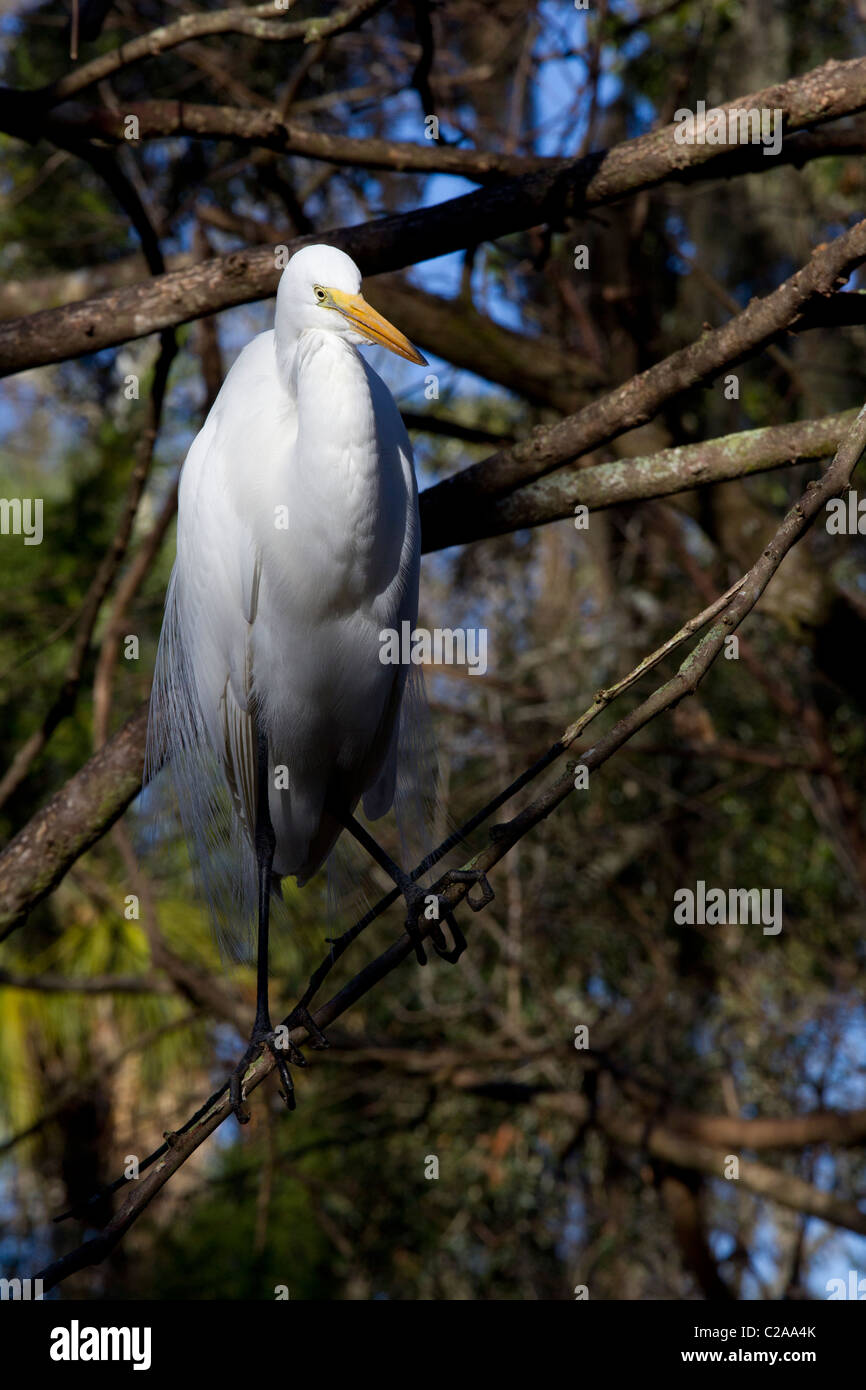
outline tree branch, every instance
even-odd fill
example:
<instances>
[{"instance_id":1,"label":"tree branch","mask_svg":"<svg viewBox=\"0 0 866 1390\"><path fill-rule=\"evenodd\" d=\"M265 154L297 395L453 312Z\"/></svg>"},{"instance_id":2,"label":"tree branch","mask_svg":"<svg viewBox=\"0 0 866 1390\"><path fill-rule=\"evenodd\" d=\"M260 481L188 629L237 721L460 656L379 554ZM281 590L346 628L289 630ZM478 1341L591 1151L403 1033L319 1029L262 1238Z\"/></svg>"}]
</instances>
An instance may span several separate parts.
<instances>
[{"instance_id":1,"label":"tree branch","mask_svg":"<svg viewBox=\"0 0 866 1390\"><path fill-rule=\"evenodd\" d=\"M458 539L464 540L464 525L471 533L473 505L508 492L539 477L651 419L665 403L686 390L706 382L768 345L785 330L804 326L806 311L818 300L833 293L866 258L866 219L832 241L815 249L808 263L763 299L753 299L745 309L719 328L708 332L559 423L536 428L525 440L447 478L426 492L427 545L437 549L436 530L446 524L453 537L455 514L463 520L456 527Z\"/></svg>"},{"instance_id":2,"label":"tree branch","mask_svg":"<svg viewBox=\"0 0 866 1390\"><path fill-rule=\"evenodd\" d=\"M573 516L578 503L593 511L630 502L652 499L832 455L856 414L853 410L819 419L740 432L712 440L665 449L658 453L585 467L575 465L559 470L501 498L473 503L458 523L452 515L444 531L436 510L427 510L434 487L421 494L425 550L430 551L453 545L456 535L465 543Z\"/></svg>"},{"instance_id":3,"label":"tree branch","mask_svg":"<svg viewBox=\"0 0 866 1390\"><path fill-rule=\"evenodd\" d=\"M475 241L496 239L546 221L558 226L595 208L670 180L727 176L768 168L761 146L679 145L673 125L619 145L606 152L521 176L429 208L288 241L289 250L323 239L351 254L365 275L374 275L459 250ZM8 322L0 328L0 375L88 353L232 306L273 295L279 276L272 250L256 249L235 253L90 301ZM726 106L767 107L783 110L786 131L791 132L857 112L866 106L866 58L826 64L798 78L737 99ZM0 128L26 139L34 138L33 114L0 108Z\"/></svg>"},{"instance_id":4,"label":"tree branch","mask_svg":"<svg viewBox=\"0 0 866 1390\"><path fill-rule=\"evenodd\" d=\"M225 33L237 33L263 40L282 42L300 40L305 44L335 35L352 28L383 6L386 0L360 0L346 8L339 7L327 18L316 18L287 22L284 12L277 11L272 0L258 5L186 15L171 24L158 28L84 64L49 86L31 91L0 90L0 111L18 108L31 114L42 107L54 107L124 69L145 59L155 57L194 39Z\"/></svg>"},{"instance_id":5,"label":"tree branch","mask_svg":"<svg viewBox=\"0 0 866 1390\"><path fill-rule=\"evenodd\" d=\"M128 116L137 117L140 140L186 136L198 139L227 139L281 153L347 166L396 172L445 172L481 183L563 165L558 157L516 156L497 152L368 137L358 138L314 130L286 118L275 108L252 111L245 108L162 100L132 103L116 113L106 108L46 120L42 128L45 137L52 140L65 132L125 145L125 122Z\"/></svg>"},{"instance_id":6,"label":"tree branch","mask_svg":"<svg viewBox=\"0 0 866 1390\"><path fill-rule=\"evenodd\" d=\"M46 895L54 888L77 858L90 848L121 815L141 789L148 706L144 705L52 798L7 845L0 856L0 940L4 939Z\"/></svg>"}]
</instances>

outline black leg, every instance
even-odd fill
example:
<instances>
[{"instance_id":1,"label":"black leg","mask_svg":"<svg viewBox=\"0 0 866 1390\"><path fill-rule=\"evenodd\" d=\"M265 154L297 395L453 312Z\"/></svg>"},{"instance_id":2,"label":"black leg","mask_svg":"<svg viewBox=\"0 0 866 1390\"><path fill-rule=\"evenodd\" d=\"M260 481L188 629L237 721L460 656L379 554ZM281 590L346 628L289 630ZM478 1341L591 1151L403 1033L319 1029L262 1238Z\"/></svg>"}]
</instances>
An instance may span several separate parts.
<instances>
[{"instance_id":1,"label":"black leg","mask_svg":"<svg viewBox=\"0 0 866 1390\"><path fill-rule=\"evenodd\" d=\"M453 911L446 899L417 884L392 860L354 816L347 814L339 817L345 827L389 876L404 896L407 907L406 930L413 944L418 964L425 965L427 960L418 925L430 897L437 897L437 916L432 920L429 932L436 952L443 959L455 964L466 947L466 940L456 921ZM493 894L483 873L454 871L449 876L453 882L482 883L483 900L476 903L467 898L473 910L478 910L493 898ZM440 918L448 922L455 945L450 950L440 924Z\"/></svg>"},{"instance_id":2,"label":"black leg","mask_svg":"<svg viewBox=\"0 0 866 1390\"><path fill-rule=\"evenodd\" d=\"M230 1100L232 1109L240 1123L247 1123L250 1117L243 1104L243 1077L249 1065L260 1053L263 1046L268 1046L274 1056L278 1073L283 1085L283 1096L290 1110L295 1108L294 1090L288 1062L283 1052L287 1050L294 1065L306 1065L302 1054L290 1043L288 1050L277 1047L270 1017L268 991L269 921L275 839L269 808L269 772L267 738L263 733L257 732L257 792L255 842L258 876L257 994L255 1020L248 1047L230 1077Z\"/></svg>"}]
</instances>

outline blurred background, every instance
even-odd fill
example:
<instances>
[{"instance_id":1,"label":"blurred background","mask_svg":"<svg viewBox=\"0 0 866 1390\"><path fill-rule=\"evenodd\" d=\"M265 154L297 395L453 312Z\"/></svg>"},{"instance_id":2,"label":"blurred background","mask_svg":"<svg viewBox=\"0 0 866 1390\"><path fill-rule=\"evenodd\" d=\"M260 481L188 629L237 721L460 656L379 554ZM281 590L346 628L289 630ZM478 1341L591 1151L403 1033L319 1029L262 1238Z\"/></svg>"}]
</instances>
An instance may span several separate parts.
<instances>
[{"instance_id":1,"label":"blurred background","mask_svg":"<svg viewBox=\"0 0 866 1390\"><path fill-rule=\"evenodd\" d=\"M788 558L743 632L739 661L718 661L695 697L652 723L494 870L495 903L477 916L461 911L471 945L456 969L406 962L331 1027L332 1048L296 1077L299 1109L288 1117L271 1078L252 1096L252 1124L229 1122L183 1167L106 1262L66 1281L61 1298L269 1299L278 1284L300 1299L571 1299L580 1284L596 1299L825 1298L828 1279L866 1270L864 1123L842 1143L815 1142L808 1126L776 1147L728 1149L833 1196L863 1219L825 1221L693 1166L664 1163L644 1147L644 1126L657 1115L771 1119L866 1108L864 749L866 550L862 536L830 537L820 522ZM520 156L586 154L670 122L677 108L727 100L865 50L863 4L828 0L611 0L583 13L565 0L395 0L354 30L317 43L274 43L236 34L199 39L107 78L88 97L115 111L155 97L281 113L317 133L424 142L424 115L437 114L444 143ZM863 211L864 158L853 151L741 177L659 186L551 232L541 227L366 282L367 297L426 351L439 394L417 370L371 349L411 428L421 488L607 392L778 284ZM31 1274L109 1219L109 1196L82 1222L51 1223L146 1155L220 1083L243 1044L254 1007L254 970L221 961L180 840L164 843L156 866L140 853L135 805L0 947L0 1257L3 1275ZM242 306L178 329L159 432L128 535L84 641L78 640L93 581L125 515L161 344L156 336L6 379L0 393L0 495L44 498L43 544L0 537L0 835L11 838L147 697L174 546L174 491L180 463L238 349L272 321L272 301ZM425 557L421 623L488 629L488 674L439 667L427 674L441 768L442 832L462 821L533 762L593 699L743 573L818 467L817 462L600 513L580 532L570 519ZM0 318L7 319L146 279L157 254L171 270L215 254L439 203L475 186L451 175L369 171L214 138L149 138L112 153L112 170L72 149L0 135ZM739 399L726 399L720 384L679 395L651 423L591 457L595 463L860 406L866 396L866 329L860 326L804 332L739 367ZM70 69L70 8L54 3L2 7L2 83L36 88ZM284 892L297 929L272 941L273 1016L292 1006L334 931L320 880ZM782 888L784 930L674 924L674 891L702 879L709 885ZM83 61L192 10L184 1L81 0L77 50ZM397 910L377 920L331 975L330 992L399 934ZM589 271L574 270L575 243L589 247ZM141 251L141 226L151 229L150 267ZM589 1049L574 1047L578 1025L589 1025Z\"/></svg>"}]
</instances>

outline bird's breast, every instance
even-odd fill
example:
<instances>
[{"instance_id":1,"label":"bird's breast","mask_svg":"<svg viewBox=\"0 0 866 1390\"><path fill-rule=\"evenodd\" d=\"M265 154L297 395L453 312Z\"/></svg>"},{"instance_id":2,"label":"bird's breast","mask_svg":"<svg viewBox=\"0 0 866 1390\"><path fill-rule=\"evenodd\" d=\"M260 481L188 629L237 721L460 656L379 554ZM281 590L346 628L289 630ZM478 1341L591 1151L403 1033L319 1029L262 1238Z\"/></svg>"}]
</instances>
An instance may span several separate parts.
<instances>
[{"instance_id":1,"label":"bird's breast","mask_svg":"<svg viewBox=\"0 0 866 1390\"><path fill-rule=\"evenodd\" d=\"M285 531L275 534L273 582L291 588L295 599L301 596L311 613L352 611L371 603L392 585L399 572L409 531L416 525L414 491L406 468L412 468L401 447L402 426L393 401L374 401L365 367L352 347L328 334L308 334L299 347L295 373L297 433L277 489L286 494Z\"/></svg>"}]
</instances>

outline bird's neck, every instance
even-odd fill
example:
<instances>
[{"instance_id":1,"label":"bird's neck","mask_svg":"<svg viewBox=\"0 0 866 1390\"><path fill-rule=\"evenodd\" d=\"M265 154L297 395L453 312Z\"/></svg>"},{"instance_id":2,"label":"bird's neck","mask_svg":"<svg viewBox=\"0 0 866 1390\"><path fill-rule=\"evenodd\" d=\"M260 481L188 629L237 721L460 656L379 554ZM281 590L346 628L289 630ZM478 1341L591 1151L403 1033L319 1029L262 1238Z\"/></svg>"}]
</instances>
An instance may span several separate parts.
<instances>
[{"instance_id":1,"label":"bird's neck","mask_svg":"<svg viewBox=\"0 0 866 1390\"><path fill-rule=\"evenodd\" d=\"M341 486L349 469L359 483L366 472L374 485L378 453L376 446L376 419L367 371L364 362L351 344L331 333L308 331L295 340L287 383L297 411L298 445L295 455L297 466L310 472L309 482L317 488L330 483Z\"/></svg>"},{"instance_id":2,"label":"bird's neck","mask_svg":"<svg viewBox=\"0 0 866 1390\"><path fill-rule=\"evenodd\" d=\"M404 540L416 507L412 485L406 478L394 420L382 422L382 394L374 392L375 378L353 346L329 332L307 332L297 341L288 388L294 397L298 433L288 457L289 476L283 486L291 497L293 552L300 567L305 566L315 590L309 602L336 608L366 604L392 584L401 566ZM321 555L328 555L327 575L322 575Z\"/></svg>"}]
</instances>

